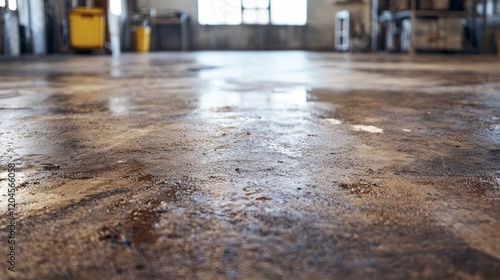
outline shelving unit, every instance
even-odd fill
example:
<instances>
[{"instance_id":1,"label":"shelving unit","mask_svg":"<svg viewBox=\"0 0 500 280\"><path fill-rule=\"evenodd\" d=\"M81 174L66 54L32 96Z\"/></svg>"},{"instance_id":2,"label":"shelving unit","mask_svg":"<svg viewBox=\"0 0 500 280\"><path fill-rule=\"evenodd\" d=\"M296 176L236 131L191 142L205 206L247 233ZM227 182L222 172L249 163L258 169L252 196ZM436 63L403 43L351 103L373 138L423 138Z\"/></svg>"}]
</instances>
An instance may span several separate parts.
<instances>
[{"instance_id":1,"label":"shelving unit","mask_svg":"<svg viewBox=\"0 0 500 280\"><path fill-rule=\"evenodd\" d=\"M151 19L152 32L153 36L152 41L153 50L156 50L157 42L158 38L157 29L161 26L169 25L170 26L175 25L180 27L181 51L188 51L188 18L185 13L176 11L176 12L168 15L153 17Z\"/></svg>"},{"instance_id":2,"label":"shelving unit","mask_svg":"<svg viewBox=\"0 0 500 280\"><path fill-rule=\"evenodd\" d=\"M424 0L372 0L372 51L407 52L411 53L422 52L447 52L470 53L480 53L484 34L484 24L486 17L484 10L487 0L463 0L459 6L455 6L451 9L451 0L447 3L448 9L429 9L429 5L436 5L436 1L426 1L425 5L419 2ZM401 7L406 7L406 9L394 10L394 6ZM478 13L478 7L483 8ZM422 5L427 9L420 9Z\"/></svg>"}]
</instances>

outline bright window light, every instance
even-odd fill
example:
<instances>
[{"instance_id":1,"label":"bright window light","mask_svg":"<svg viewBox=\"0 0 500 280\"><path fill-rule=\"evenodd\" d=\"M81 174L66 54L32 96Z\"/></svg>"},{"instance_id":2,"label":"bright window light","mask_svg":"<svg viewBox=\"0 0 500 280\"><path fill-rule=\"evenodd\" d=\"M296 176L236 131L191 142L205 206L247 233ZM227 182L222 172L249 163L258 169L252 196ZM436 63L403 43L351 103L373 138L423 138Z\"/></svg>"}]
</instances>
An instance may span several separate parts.
<instances>
[{"instance_id":1,"label":"bright window light","mask_svg":"<svg viewBox=\"0 0 500 280\"><path fill-rule=\"evenodd\" d=\"M229 25L250 24L261 24L265 25L270 23L274 25L305 25L307 22L307 0L198 0L198 9L199 23L203 25Z\"/></svg>"},{"instance_id":2,"label":"bright window light","mask_svg":"<svg viewBox=\"0 0 500 280\"><path fill-rule=\"evenodd\" d=\"M0 0L0 7L5 7L6 4L5 0Z\"/></svg>"},{"instance_id":3,"label":"bright window light","mask_svg":"<svg viewBox=\"0 0 500 280\"><path fill-rule=\"evenodd\" d=\"M267 9L246 9L244 10L243 11L243 23L248 24L263 24L261 25L269 24L269 10Z\"/></svg>"},{"instance_id":4,"label":"bright window light","mask_svg":"<svg viewBox=\"0 0 500 280\"><path fill-rule=\"evenodd\" d=\"M110 0L110 9L111 13L118 16L122 14L122 5L121 0Z\"/></svg>"},{"instance_id":5,"label":"bright window light","mask_svg":"<svg viewBox=\"0 0 500 280\"><path fill-rule=\"evenodd\" d=\"M13 11L17 10L17 0L10 0L8 1L9 7L9 9Z\"/></svg>"},{"instance_id":6,"label":"bright window light","mask_svg":"<svg viewBox=\"0 0 500 280\"><path fill-rule=\"evenodd\" d=\"M271 23L275 25L305 25L307 22L307 0L271 0Z\"/></svg>"},{"instance_id":7,"label":"bright window light","mask_svg":"<svg viewBox=\"0 0 500 280\"><path fill-rule=\"evenodd\" d=\"M242 20L241 4L241 0L198 0L198 4L199 20L200 24L205 25L236 25L241 24Z\"/></svg>"},{"instance_id":8,"label":"bright window light","mask_svg":"<svg viewBox=\"0 0 500 280\"><path fill-rule=\"evenodd\" d=\"M243 0L242 2L243 8L268 8L269 6L269 0Z\"/></svg>"}]
</instances>

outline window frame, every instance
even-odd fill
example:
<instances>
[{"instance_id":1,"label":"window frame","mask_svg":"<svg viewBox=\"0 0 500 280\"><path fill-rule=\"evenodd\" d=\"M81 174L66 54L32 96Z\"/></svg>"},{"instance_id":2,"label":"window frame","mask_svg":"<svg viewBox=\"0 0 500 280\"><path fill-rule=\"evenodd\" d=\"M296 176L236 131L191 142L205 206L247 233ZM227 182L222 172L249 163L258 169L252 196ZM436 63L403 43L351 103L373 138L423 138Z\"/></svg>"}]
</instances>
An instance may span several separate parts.
<instances>
[{"instance_id":1,"label":"window frame","mask_svg":"<svg viewBox=\"0 0 500 280\"><path fill-rule=\"evenodd\" d=\"M241 11L241 23L237 24L227 24L223 23L217 24L204 24L200 23L199 18L199 2L200 0L197 1L198 24L204 26L285 26L304 27L308 25L309 19L308 15L307 13L308 9L306 9L306 20L304 24L273 24L271 15L272 13L272 3L270 3L274 0L269 0L269 3L267 8L244 8L243 1L244 0L241 0L240 4L241 8L240 13ZM245 23L244 20L243 13L245 9L248 10L267 10L267 11L269 15L269 20L267 24L251 23ZM305 0L306 2L306 8L309 1L309 0Z\"/></svg>"},{"instance_id":2,"label":"window frame","mask_svg":"<svg viewBox=\"0 0 500 280\"><path fill-rule=\"evenodd\" d=\"M251 25L262 26L273 25L271 22L271 1L273 0L268 0L268 6L265 8L253 7L255 8L245 8L243 4L243 1L245 0L242 0L241 3L241 8L242 22L238 25ZM244 14L245 10L251 10L258 11L263 10L267 11L268 17L268 23L264 24L258 23L245 23L244 20Z\"/></svg>"}]
</instances>

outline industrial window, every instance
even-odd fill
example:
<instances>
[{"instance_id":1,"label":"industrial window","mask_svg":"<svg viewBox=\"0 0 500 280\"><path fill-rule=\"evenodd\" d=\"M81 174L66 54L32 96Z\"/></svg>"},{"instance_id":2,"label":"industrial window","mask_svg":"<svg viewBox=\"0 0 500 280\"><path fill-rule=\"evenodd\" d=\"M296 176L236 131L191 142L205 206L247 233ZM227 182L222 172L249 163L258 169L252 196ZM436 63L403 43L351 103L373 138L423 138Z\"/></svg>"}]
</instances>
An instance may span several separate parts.
<instances>
[{"instance_id":1,"label":"industrial window","mask_svg":"<svg viewBox=\"0 0 500 280\"><path fill-rule=\"evenodd\" d=\"M9 8L10 10L15 11L17 10L17 0L9 0L8 2Z\"/></svg>"},{"instance_id":2,"label":"industrial window","mask_svg":"<svg viewBox=\"0 0 500 280\"><path fill-rule=\"evenodd\" d=\"M8 8L13 11L17 10L17 1L15 0L8 0ZM0 0L0 7L5 8L7 3L6 4L6 0Z\"/></svg>"},{"instance_id":3,"label":"industrial window","mask_svg":"<svg viewBox=\"0 0 500 280\"><path fill-rule=\"evenodd\" d=\"M270 20L270 9L269 4L270 6L269 0L242 0L242 22L245 24L269 24Z\"/></svg>"},{"instance_id":4,"label":"industrial window","mask_svg":"<svg viewBox=\"0 0 500 280\"><path fill-rule=\"evenodd\" d=\"M255 24L266 25L270 24L275 25L305 25L307 20L307 0L198 0L198 15L200 24L207 25L226 25Z\"/></svg>"}]
</instances>

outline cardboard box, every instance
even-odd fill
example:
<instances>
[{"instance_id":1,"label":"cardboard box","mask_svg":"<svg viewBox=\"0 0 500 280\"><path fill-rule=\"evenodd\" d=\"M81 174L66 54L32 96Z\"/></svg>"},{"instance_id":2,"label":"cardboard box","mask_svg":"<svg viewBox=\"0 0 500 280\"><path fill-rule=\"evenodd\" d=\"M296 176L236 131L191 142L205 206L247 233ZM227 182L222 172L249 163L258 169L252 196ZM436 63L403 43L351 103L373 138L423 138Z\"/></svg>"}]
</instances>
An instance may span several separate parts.
<instances>
[{"instance_id":1,"label":"cardboard box","mask_svg":"<svg viewBox=\"0 0 500 280\"><path fill-rule=\"evenodd\" d=\"M462 23L460 18L438 18L438 27L440 34L439 44L441 49L445 50L454 51L462 49L463 43L463 28Z\"/></svg>"},{"instance_id":2,"label":"cardboard box","mask_svg":"<svg viewBox=\"0 0 500 280\"><path fill-rule=\"evenodd\" d=\"M417 19L413 25L412 42L414 49L421 50L438 50L440 47L440 33L438 27L438 21L435 19L430 19L421 18Z\"/></svg>"},{"instance_id":3,"label":"cardboard box","mask_svg":"<svg viewBox=\"0 0 500 280\"><path fill-rule=\"evenodd\" d=\"M413 47L418 50L438 50L457 51L462 49L463 45L463 28L461 19L457 18L446 18L432 19L418 18L413 25L412 40Z\"/></svg>"}]
</instances>

